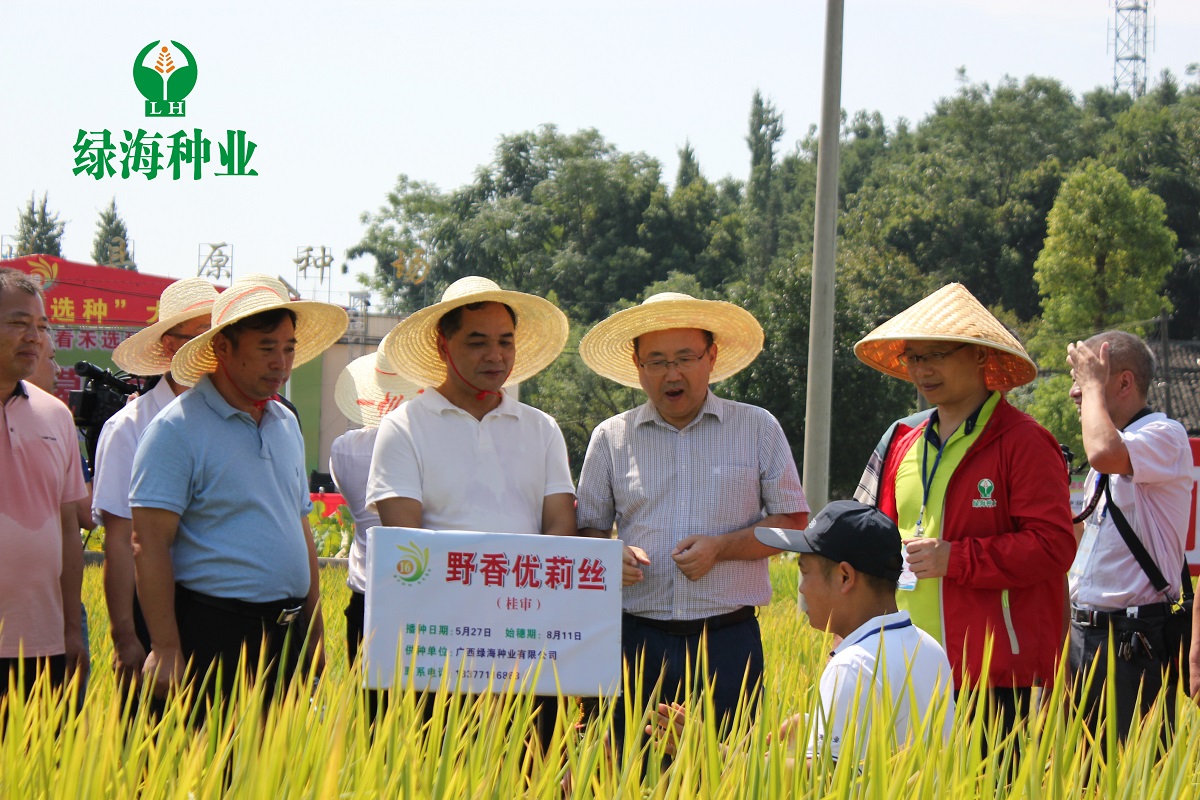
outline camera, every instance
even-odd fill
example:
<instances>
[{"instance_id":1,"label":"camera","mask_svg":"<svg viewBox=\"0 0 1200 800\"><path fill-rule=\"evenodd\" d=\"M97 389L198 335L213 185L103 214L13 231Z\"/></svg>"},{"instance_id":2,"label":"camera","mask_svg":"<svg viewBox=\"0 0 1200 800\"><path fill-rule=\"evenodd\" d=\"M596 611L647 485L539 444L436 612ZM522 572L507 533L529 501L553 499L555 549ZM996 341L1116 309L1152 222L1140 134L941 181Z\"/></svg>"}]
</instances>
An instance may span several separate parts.
<instances>
[{"instance_id":1,"label":"camera","mask_svg":"<svg viewBox=\"0 0 1200 800\"><path fill-rule=\"evenodd\" d=\"M72 412L76 426L85 437L89 468L94 470L97 444L103 425L126 404L129 395L143 390L142 385L135 380L126 380L86 361L80 361L74 365L75 372L86 380L83 389L70 391L68 404Z\"/></svg>"}]
</instances>

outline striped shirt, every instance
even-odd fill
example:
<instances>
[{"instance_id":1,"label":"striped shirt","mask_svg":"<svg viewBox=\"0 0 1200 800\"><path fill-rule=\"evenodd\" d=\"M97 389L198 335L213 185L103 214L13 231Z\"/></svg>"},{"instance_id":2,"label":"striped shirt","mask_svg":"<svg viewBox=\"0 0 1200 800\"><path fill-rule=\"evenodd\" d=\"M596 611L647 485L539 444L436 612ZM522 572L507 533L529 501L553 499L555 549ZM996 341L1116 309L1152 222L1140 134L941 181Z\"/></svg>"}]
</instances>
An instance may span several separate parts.
<instances>
[{"instance_id":1,"label":"striped shirt","mask_svg":"<svg viewBox=\"0 0 1200 800\"><path fill-rule=\"evenodd\" d=\"M718 562L706 576L694 582L684 577L670 556L677 543L692 534L721 535L753 525L767 515L809 511L788 442L776 418L761 408L719 398L710 391L697 417L681 430L669 425L650 402L602 422L593 432L579 480L577 518L579 527L609 530L615 523L624 544L644 549L652 563L643 566L644 581L624 588L623 605L625 612L655 619L692 620L731 612L744 605L767 605L771 597L767 559Z\"/></svg>"}]
</instances>

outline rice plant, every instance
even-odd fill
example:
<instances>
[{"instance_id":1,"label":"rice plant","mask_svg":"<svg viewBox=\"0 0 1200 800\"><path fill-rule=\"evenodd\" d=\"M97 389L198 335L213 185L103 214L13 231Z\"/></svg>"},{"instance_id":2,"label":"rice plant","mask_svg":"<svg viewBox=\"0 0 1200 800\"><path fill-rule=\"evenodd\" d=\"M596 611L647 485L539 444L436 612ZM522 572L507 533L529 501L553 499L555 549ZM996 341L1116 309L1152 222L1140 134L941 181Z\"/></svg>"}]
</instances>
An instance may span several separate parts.
<instances>
[{"instance_id":1,"label":"rice plant","mask_svg":"<svg viewBox=\"0 0 1200 800\"><path fill-rule=\"evenodd\" d=\"M40 682L29 697L11 696L0 707L0 797L213 798L237 797L358 798L398 797L541 798L709 798L762 797L959 798L1175 798L1200 796L1200 713L1183 692L1177 697L1177 730L1164 736L1162 704L1121 744L1114 735L1095 740L1071 702L1071 688L1064 673L1041 691L1036 710L1007 738L977 710L981 697L969 692L958 699L951 742L943 744L938 723L921 724L913 741L897 750L890 744L886 724L876 724L862 742L843 742L843 752L864 752L862 762L845 756L836 762L820 749L806 765L803 745L793 750L777 735L784 720L799 713L794 740L808 742L816 713L816 684L831 646L830 638L810 630L795 609L795 563L780 559L771 564L777 599L760 614L768 672L756 721L740 710L723 739L702 710L712 702L703 683L688 688L688 714L670 760L664 739L643 736L630 724L624 741L610 742L605 732L617 698L584 717L574 699L561 697L557 729L542 748L534 740L532 698L513 682L480 695L456 694L448 684L431 697L427 713L413 688L397 689L372 724L361 687L361 672L345 663L343 609L347 598L343 570L322 571L329 665L324 675L295 682L280 701L264 703L257 685L242 681L222 714L212 714L201 729L190 728L182 705L171 706L159 720L115 697L100 570L89 566L85 579L85 600L91 616L92 676L85 703L76 712L72 687L62 694ZM645 710L626 709L629 720Z\"/></svg>"}]
</instances>

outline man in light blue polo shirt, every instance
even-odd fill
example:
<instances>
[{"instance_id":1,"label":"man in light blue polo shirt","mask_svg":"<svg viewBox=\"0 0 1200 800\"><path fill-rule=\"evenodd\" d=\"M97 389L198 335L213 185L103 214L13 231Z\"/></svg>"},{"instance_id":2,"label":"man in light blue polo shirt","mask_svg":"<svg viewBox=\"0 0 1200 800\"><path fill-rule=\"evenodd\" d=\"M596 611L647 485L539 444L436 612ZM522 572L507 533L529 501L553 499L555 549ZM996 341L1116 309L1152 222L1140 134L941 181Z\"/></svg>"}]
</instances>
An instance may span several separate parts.
<instances>
[{"instance_id":1,"label":"man in light blue polo shirt","mask_svg":"<svg viewBox=\"0 0 1200 800\"><path fill-rule=\"evenodd\" d=\"M145 612L152 646L142 673L153 678L159 698L182 680L186 662L192 659L195 678L224 661L222 686L207 685L209 698L217 703L232 690L240 669L253 676L260 658L268 662L266 696L270 696L279 666L286 680L299 664L300 642L308 632L306 657L323 663L323 636L316 554L306 517L311 505L305 480L303 443L295 417L273 399L295 366L312 359L340 337L348 323L345 310L331 304L290 300L282 283L267 276L252 275L236 280L214 303L211 329L178 350L170 366L177 381L196 388L172 402L147 428L135 457L130 500L133 516L137 590ZM244 646L247 659L239 666L238 657Z\"/></svg>"}]
</instances>

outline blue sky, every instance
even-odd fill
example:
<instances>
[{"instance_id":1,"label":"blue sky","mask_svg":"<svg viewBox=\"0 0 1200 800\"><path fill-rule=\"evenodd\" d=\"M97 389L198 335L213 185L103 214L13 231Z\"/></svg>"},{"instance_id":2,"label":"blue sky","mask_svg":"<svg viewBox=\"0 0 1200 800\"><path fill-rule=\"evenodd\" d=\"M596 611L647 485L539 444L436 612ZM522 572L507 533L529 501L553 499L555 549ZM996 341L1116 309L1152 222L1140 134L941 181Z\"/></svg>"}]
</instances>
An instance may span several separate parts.
<instances>
[{"instance_id":1,"label":"blue sky","mask_svg":"<svg viewBox=\"0 0 1200 800\"><path fill-rule=\"evenodd\" d=\"M690 140L707 177L746 176L748 157L744 139L751 95L758 88L783 112L788 149L818 120L825 2L562 1L558 2L215 2L200 4L50 2L5 4L0 13L0 93L6 110L0 132L0 234L11 235L30 192L50 194L51 205L67 222L65 256L87 261L99 211L114 195L129 226L142 271L177 276L195 274L201 242L231 241L237 274L263 270L293 280L295 247L329 245L340 269L344 253L361 235L360 213L380 205L400 172L448 190L470 180L475 167L490 160L497 137L551 123L566 131L593 126L620 149L645 152L661 161L666 180L676 172L676 149ZM1103 0L913 0L847 0L843 107L881 111L889 125L902 116L916 122L957 89L956 69L964 66L972 82L1035 74L1061 79L1077 95L1112 81L1112 55L1105 46L1114 10ZM75 177L73 147L79 128L173 132L187 124L213 140L213 163L201 180ZM197 58L200 79L188 98L187 121L147 119L130 75L135 55L150 41L167 38L183 42ZM1170 69L1181 79L1188 63L1200 61L1200 2L1163 0L1152 5L1154 32L1148 72ZM230 128L245 130L258 147L252 161L257 178L216 177L216 142ZM342 302L354 282L341 276L321 288L320 297ZM360 259L350 263L351 273L371 267Z\"/></svg>"}]
</instances>

